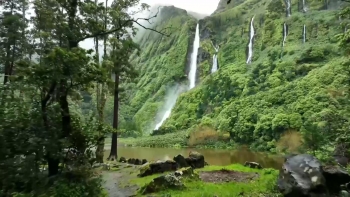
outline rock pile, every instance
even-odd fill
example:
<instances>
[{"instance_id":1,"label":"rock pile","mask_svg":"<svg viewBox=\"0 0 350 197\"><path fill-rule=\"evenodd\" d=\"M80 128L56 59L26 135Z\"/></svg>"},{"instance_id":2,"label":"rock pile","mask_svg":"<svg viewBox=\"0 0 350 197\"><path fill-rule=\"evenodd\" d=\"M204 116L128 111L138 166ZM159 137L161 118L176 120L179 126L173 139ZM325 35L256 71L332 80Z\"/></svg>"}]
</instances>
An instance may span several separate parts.
<instances>
[{"instance_id":1,"label":"rock pile","mask_svg":"<svg viewBox=\"0 0 350 197\"><path fill-rule=\"evenodd\" d=\"M147 160L145 159L141 159L143 160L139 159L131 158L127 159L124 157L120 157L119 162L124 163L126 163L136 165L142 165L146 163L147 163Z\"/></svg>"},{"instance_id":2,"label":"rock pile","mask_svg":"<svg viewBox=\"0 0 350 197\"><path fill-rule=\"evenodd\" d=\"M182 155L178 155L173 158L173 160L162 161L152 162L147 163L143 166L140 169L140 174L137 176L141 177L148 176L153 174L166 172L169 171L175 171L181 168L188 167L190 167L194 169L198 168L202 168L206 165L207 165L204 159L204 156L197 152L193 152L191 151L188 158L183 157Z\"/></svg>"}]
</instances>

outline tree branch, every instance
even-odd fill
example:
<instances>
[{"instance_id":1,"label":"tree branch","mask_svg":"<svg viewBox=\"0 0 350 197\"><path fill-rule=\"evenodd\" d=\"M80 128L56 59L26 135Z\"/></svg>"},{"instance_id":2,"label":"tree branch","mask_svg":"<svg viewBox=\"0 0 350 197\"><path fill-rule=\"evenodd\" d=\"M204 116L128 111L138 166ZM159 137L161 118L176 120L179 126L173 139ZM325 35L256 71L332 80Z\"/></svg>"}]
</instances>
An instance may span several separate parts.
<instances>
[{"instance_id":1,"label":"tree branch","mask_svg":"<svg viewBox=\"0 0 350 197\"><path fill-rule=\"evenodd\" d=\"M148 28L142 25L137 21L142 20L147 21L151 24L150 20L157 17L157 16L159 12L159 6L158 9L157 13L153 16L149 18L144 18L130 19L123 22L122 24L120 23L118 28L115 28L108 31L104 31L88 35L77 40L77 42L80 42L84 40L89 38L93 38L103 36L119 31L126 26L129 22L135 23L144 28L145 29L150 30L165 36L171 36L163 32L156 30L152 28Z\"/></svg>"}]
</instances>

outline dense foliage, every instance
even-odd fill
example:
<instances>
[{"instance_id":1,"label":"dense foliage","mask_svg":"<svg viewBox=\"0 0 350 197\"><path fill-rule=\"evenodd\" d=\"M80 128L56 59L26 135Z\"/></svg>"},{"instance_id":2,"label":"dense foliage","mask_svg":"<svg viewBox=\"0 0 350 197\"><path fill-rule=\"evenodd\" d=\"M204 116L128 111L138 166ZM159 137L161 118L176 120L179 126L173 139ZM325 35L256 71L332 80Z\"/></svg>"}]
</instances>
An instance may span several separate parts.
<instances>
[{"instance_id":1,"label":"dense foliage","mask_svg":"<svg viewBox=\"0 0 350 197\"><path fill-rule=\"evenodd\" d=\"M149 8L144 4L140 4L138 0L114 1L110 2L67 0L52 0L48 1L38 0L15 0L2 2L0 17L0 64L1 68L0 107L0 196L65 196L74 197L87 196L96 197L105 195L102 189L100 177L92 171L91 165L96 161L92 150L98 145L102 152L102 157L99 162L103 162L104 137L108 133L114 132L106 122L103 113L105 103L109 90L113 90L117 104L119 100L119 94L124 83L129 82L135 75L135 68L128 62L131 54L137 55L138 45L131 39L136 31L133 25L147 19L134 18L134 14ZM96 48L91 44L89 51L78 46L83 42L89 39L94 39ZM101 60L99 51L98 40L103 40L104 50ZM113 83L111 76L112 72L118 78L117 83ZM33 17L27 16L28 12L34 12ZM130 12L130 7L138 9ZM119 128L117 123L113 128Z\"/></svg>"},{"instance_id":2,"label":"dense foliage","mask_svg":"<svg viewBox=\"0 0 350 197\"><path fill-rule=\"evenodd\" d=\"M272 1L264 0L247 0L245 1L233 1L225 7L222 0L217 12L199 21L201 42L198 56L197 87L180 95L169 117L156 133L160 134L177 132L183 130L196 130L198 126L208 126L220 132L229 132L231 137L236 143L249 144L253 149L275 151L280 137L292 132L299 132L311 145L318 139L312 134L318 134L329 137L327 142L336 142L348 133L348 67L349 63L344 49L348 49L348 42L344 41L339 46L339 40L348 38L346 27L348 15L345 10L343 16L339 15L341 8L347 8L347 4L340 1L326 1L310 0L306 1L306 12L302 7L302 1L292 1L291 17L286 17L286 6L283 0ZM178 45L186 41L183 45L191 46L194 36L188 41L189 30L193 36L196 23L190 18L180 26L171 40L162 40L149 36L147 42L141 40L141 57L134 61L136 66L146 60L147 64L142 65L140 78L131 100L129 112L138 126L145 133L149 132L159 120L159 112L166 101L165 93L176 81L184 76L183 69L188 73L188 64L177 65L178 60L191 53L191 49L186 53L177 52L174 60L173 50L182 50ZM253 63L246 64L250 22L253 16L255 32L253 47ZM215 52L212 43L220 46L218 54L219 70L211 75L212 56ZM167 7L174 16L167 21L176 24L172 20L179 18L185 19L189 16L172 7ZM284 22L289 28L284 47L282 47ZM303 44L303 28L304 24L306 28L306 42ZM161 49L165 50L163 55L158 54ZM312 132L311 128L315 127L318 132ZM318 146L312 145L307 148Z\"/></svg>"}]
</instances>

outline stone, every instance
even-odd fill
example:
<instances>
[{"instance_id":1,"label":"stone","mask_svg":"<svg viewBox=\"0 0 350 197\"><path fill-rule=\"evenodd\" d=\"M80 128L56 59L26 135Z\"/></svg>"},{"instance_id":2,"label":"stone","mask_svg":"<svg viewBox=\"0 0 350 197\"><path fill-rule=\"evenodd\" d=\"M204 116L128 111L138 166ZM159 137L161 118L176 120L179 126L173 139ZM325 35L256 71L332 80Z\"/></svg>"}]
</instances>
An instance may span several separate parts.
<instances>
[{"instance_id":1,"label":"stone","mask_svg":"<svg viewBox=\"0 0 350 197\"><path fill-rule=\"evenodd\" d=\"M134 164L137 165L142 165L141 160L137 159L136 158Z\"/></svg>"},{"instance_id":2,"label":"stone","mask_svg":"<svg viewBox=\"0 0 350 197\"><path fill-rule=\"evenodd\" d=\"M180 154L176 156L172 159L179 165L179 168L188 167L189 165L186 161L185 157L182 155Z\"/></svg>"},{"instance_id":3,"label":"stone","mask_svg":"<svg viewBox=\"0 0 350 197\"><path fill-rule=\"evenodd\" d=\"M189 166L190 166L195 169L199 168L203 168L205 165L204 156L201 154L195 151L190 151L189 156L188 158L185 158L185 160Z\"/></svg>"},{"instance_id":4,"label":"stone","mask_svg":"<svg viewBox=\"0 0 350 197\"><path fill-rule=\"evenodd\" d=\"M135 164L135 159L133 158L129 158L127 161L128 164Z\"/></svg>"},{"instance_id":5,"label":"stone","mask_svg":"<svg viewBox=\"0 0 350 197\"><path fill-rule=\"evenodd\" d=\"M255 162L248 162L247 160L244 164L244 166L251 168L263 169L262 168L262 167L259 163Z\"/></svg>"},{"instance_id":6,"label":"stone","mask_svg":"<svg viewBox=\"0 0 350 197\"><path fill-rule=\"evenodd\" d=\"M172 173L172 174L163 175L159 177L155 178L148 184L141 188L141 192L143 195L151 193L154 193L162 190L173 189L182 189L185 187L183 183L181 181L181 177L175 176L176 175Z\"/></svg>"},{"instance_id":7,"label":"stone","mask_svg":"<svg viewBox=\"0 0 350 197\"><path fill-rule=\"evenodd\" d=\"M327 193L327 189L325 184L325 180L322 174L322 166L318 159L310 155L306 154L302 154L287 158L280 171L277 183L279 189L282 194L286 197L301 196L299 197L316 195L321 196Z\"/></svg>"},{"instance_id":8,"label":"stone","mask_svg":"<svg viewBox=\"0 0 350 197\"><path fill-rule=\"evenodd\" d=\"M141 164L142 165L147 163L148 161L146 159L142 159Z\"/></svg>"},{"instance_id":9,"label":"stone","mask_svg":"<svg viewBox=\"0 0 350 197\"><path fill-rule=\"evenodd\" d=\"M182 168L176 171L175 170L175 174L174 172L175 176L179 176L193 179L199 179L199 175L196 173L194 171L192 167L184 167L186 168Z\"/></svg>"},{"instance_id":10,"label":"stone","mask_svg":"<svg viewBox=\"0 0 350 197\"><path fill-rule=\"evenodd\" d=\"M120 157L119 162L124 163L128 162L127 161L125 157Z\"/></svg>"},{"instance_id":11,"label":"stone","mask_svg":"<svg viewBox=\"0 0 350 197\"><path fill-rule=\"evenodd\" d=\"M323 176L324 176L326 180L326 184L328 189L331 193L337 193L341 190L341 186L344 185L348 185L346 184L350 182L350 175L346 170L339 166L327 166L323 167Z\"/></svg>"},{"instance_id":12,"label":"stone","mask_svg":"<svg viewBox=\"0 0 350 197\"><path fill-rule=\"evenodd\" d=\"M308 154L301 154L288 157L283 165L278 177L277 184L279 191L286 197L292 197L296 196L305 197L313 196L317 197L328 196L330 195L327 193L338 195L340 194L342 189L342 185L346 185L346 183L350 182L350 175L345 170L338 166L323 166L319 160L313 156Z\"/></svg>"},{"instance_id":13,"label":"stone","mask_svg":"<svg viewBox=\"0 0 350 197\"><path fill-rule=\"evenodd\" d=\"M175 161L169 160L165 161L159 161L152 163L147 163L143 165L140 169L140 173L138 175L139 177L143 177L158 173L161 173L169 171L175 171L178 169L178 165Z\"/></svg>"}]
</instances>

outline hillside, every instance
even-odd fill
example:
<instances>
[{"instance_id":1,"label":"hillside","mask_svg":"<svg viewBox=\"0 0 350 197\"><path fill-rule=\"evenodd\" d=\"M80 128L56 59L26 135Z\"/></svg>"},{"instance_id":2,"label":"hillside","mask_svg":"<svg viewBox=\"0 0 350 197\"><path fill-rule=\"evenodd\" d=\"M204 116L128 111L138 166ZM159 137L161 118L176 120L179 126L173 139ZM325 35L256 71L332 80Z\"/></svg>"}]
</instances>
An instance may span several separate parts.
<instances>
[{"instance_id":1,"label":"hillside","mask_svg":"<svg viewBox=\"0 0 350 197\"><path fill-rule=\"evenodd\" d=\"M307 0L304 8L301 1L291 0L291 13L287 18L285 0L233 0L225 7L226 0L221 0L215 13L199 21L200 35L200 46L198 53L197 86L189 91L182 89L170 116L159 129L160 133L176 132L193 128L199 125L207 125L220 132L229 132L232 139L238 143L252 144L253 148L268 150L274 148L276 140L286 131L301 131L306 123L316 122L326 131L337 129L325 123L326 118L340 116L341 105L334 98L343 87L346 81L342 64L344 60L335 35L343 32L342 21L337 14L341 5L340 1L329 1L327 5L318 0ZM139 42L141 46L141 57L133 58L133 62L141 72L130 100L128 114L145 133L151 131L162 116L161 112L169 95L168 90L186 83L196 24L196 20L185 11L174 7L164 7L161 12L161 22L156 28L160 28L171 24L173 29L169 38L148 31ZM253 56L251 65L246 63L250 36L250 22L254 15L253 25L255 32L253 43ZM218 58L219 69L214 74L210 72L215 52L212 43L219 45ZM287 35L283 47L284 23L286 24ZM306 31L304 44L303 39L304 24Z\"/></svg>"}]
</instances>

